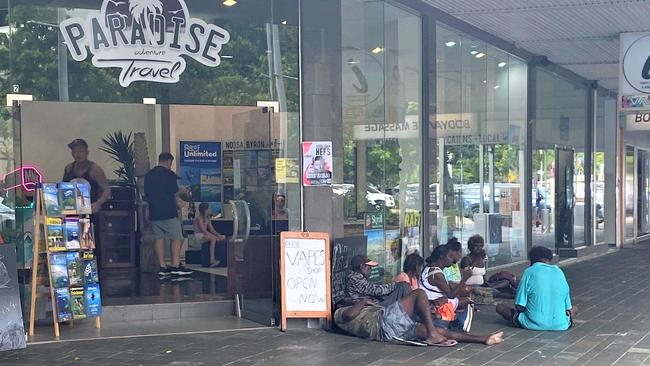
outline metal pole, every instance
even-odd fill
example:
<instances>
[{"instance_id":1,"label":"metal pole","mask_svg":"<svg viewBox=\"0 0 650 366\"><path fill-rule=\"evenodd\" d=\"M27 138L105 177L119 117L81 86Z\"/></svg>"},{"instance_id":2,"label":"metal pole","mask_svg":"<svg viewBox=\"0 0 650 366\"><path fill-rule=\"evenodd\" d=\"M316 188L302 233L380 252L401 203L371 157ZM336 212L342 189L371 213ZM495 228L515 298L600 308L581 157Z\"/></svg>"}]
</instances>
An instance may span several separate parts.
<instances>
[{"instance_id":1,"label":"metal pole","mask_svg":"<svg viewBox=\"0 0 650 366\"><path fill-rule=\"evenodd\" d=\"M58 20L56 28L57 34L58 69L59 101L69 101L68 69L67 52L67 48L63 41L64 41L58 26L65 19L66 15L65 9L61 8L57 8L57 20Z\"/></svg>"}]
</instances>

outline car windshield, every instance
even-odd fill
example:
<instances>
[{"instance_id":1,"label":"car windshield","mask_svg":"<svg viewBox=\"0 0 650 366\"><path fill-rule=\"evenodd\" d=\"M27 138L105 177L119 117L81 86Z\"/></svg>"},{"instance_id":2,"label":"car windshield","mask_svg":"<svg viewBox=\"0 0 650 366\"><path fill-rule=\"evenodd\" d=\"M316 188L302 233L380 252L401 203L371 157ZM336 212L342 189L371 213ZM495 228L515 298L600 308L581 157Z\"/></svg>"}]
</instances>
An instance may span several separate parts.
<instances>
[{"instance_id":1,"label":"car windshield","mask_svg":"<svg viewBox=\"0 0 650 366\"><path fill-rule=\"evenodd\" d=\"M372 193L381 193L376 186L369 184L367 188L367 192Z\"/></svg>"}]
</instances>

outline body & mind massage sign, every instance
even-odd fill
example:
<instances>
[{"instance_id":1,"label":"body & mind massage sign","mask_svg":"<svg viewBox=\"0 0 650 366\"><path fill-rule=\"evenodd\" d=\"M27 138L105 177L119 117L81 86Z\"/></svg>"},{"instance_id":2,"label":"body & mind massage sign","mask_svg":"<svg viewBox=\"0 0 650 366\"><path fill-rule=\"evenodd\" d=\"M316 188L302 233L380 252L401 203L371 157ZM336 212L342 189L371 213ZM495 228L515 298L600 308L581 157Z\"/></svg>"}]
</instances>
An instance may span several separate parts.
<instances>
[{"instance_id":1,"label":"body & mind massage sign","mask_svg":"<svg viewBox=\"0 0 650 366\"><path fill-rule=\"evenodd\" d=\"M92 55L93 66L105 68L121 68L119 79L120 85L127 88L133 81L146 81L168 83L177 83L187 64L183 56L188 56L208 67L217 67L220 63L219 51L230 39L229 33L221 27L190 17L187 6L183 0L104 0L99 12L92 13L86 19L78 18L67 19L60 24L60 29L72 58L77 61L84 61L88 56L88 49Z\"/></svg>"}]
</instances>

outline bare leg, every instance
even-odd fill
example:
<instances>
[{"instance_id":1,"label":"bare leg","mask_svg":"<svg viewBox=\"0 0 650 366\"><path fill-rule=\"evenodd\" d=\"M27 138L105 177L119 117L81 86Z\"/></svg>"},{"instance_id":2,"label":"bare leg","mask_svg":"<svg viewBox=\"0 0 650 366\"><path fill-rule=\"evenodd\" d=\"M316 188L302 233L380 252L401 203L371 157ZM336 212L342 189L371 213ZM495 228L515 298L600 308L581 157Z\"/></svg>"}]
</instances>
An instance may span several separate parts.
<instances>
[{"instance_id":1,"label":"bare leg","mask_svg":"<svg viewBox=\"0 0 650 366\"><path fill-rule=\"evenodd\" d=\"M498 304L496 307L496 312L500 315L507 321L510 323L512 322L512 312L514 308L502 304Z\"/></svg>"},{"instance_id":2,"label":"bare leg","mask_svg":"<svg viewBox=\"0 0 650 366\"><path fill-rule=\"evenodd\" d=\"M178 267L180 264L180 254L183 242L182 240L172 240L171 243L171 266L174 267Z\"/></svg>"},{"instance_id":3,"label":"bare leg","mask_svg":"<svg viewBox=\"0 0 650 366\"><path fill-rule=\"evenodd\" d=\"M216 264L218 263L215 252L216 245L218 240L216 236L212 235L205 235L205 238L209 240L210 242L209 250L210 258L210 263L211 265Z\"/></svg>"},{"instance_id":4,"label":"bare leg","mask_svg":"<svg viewBox=\"0 0 650 366\"><path fill-rule=\"evenodd\" d=\"M404 312L413 320L417 314L421 323L416 330L416 335L420 338L432 343L438 343L447 340L441 334L438 329L434 327L430 307L427 296L423 290L418 289L411 292L400 300L400 304Z\"/></svg>"},{"instance_id":5,"label":"bare leg","mask_svg":"<svg viewBox=\"0 0 650 366\"><path fill-rule=\"evenodd\" d=\"M449 339L453 339L459 342L468 343L482 343L488 345L494 345L503 342L503 332L499 332L489 335L472 335L468 333L462 332L457 332L444 329L439 329L440 334L444 336Z\"/></svg>"},{"instance_id":6,"label":"bare leg","mask_svg":"<svg viewBox=\"0 0 650 366\"><path fill-rule=\"evenodd\" d=\"M154 250L160 267L165 267L164 252L164 239L156 239L154 242Z\"/></svg>"}]
</instances>

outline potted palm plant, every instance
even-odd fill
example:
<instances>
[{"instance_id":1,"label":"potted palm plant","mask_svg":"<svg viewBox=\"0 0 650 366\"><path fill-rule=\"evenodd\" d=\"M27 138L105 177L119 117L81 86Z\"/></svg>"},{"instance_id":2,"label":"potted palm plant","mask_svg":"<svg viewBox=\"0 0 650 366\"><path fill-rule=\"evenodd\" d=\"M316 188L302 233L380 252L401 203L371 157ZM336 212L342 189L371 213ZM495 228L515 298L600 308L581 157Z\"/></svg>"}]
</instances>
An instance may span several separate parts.
<instances>
[{"instance_id":1,"label":"potted palm plant","mask_svg":"<svg viewBox=\"0 0 650 366\"><path fill-rule=\"evenodd\" d=\"M135 185L136 181L135 177L134 158L134 150L132 132L126 134L121 131L119 131L107 134L102 140L103 145L98 148L108 154L118 165L118 167L112 171L117 175L118 178L116 183L123 185Z\"/></svg>"}]
</instances>

